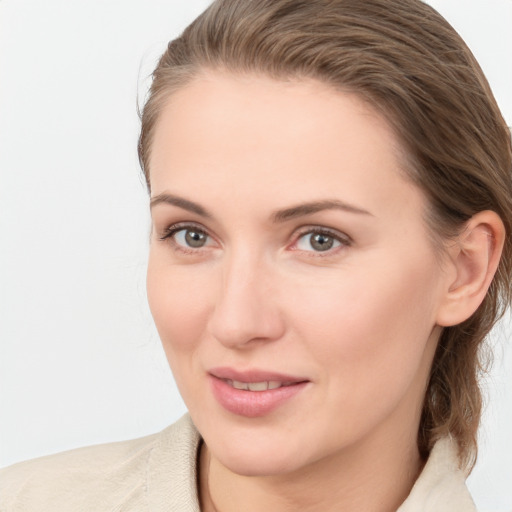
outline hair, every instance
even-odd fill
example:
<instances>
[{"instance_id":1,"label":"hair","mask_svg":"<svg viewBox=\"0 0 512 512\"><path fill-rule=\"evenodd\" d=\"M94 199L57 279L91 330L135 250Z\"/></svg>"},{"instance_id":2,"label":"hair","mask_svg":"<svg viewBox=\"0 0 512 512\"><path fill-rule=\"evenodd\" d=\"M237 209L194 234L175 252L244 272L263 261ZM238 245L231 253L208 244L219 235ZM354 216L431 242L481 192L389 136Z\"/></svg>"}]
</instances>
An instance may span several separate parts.
<instances>
[{"instance_id":1,"label":"hair","mask_svg":"<svg viewBox=\"0 0 512 512\"><path fill-rule=\"evenodd\" d=\"M142 125L138 147L140 163L149 189L151 146L156 123L168 97L206 70L261 74L279 80L316 79L339 90L356 94L383 114L393 128L406 156L406 173L428 198L429 206L425 219L432 237L441 252L445 242L461 233L466 223L476 212L494 210L502 219L506 232L505 244L499 266L483 303L469 319L458 325L444 328L439 341L426 390L418 434L418 448L425 458L437 439L450 434L458 444L460 465L472 470L477 454L477 431L481 415L482 399L478 381L487 364L482 345L488 333L512 301L512 154L510 134L482 70L463 40L442 16L419 0L217 0L184 30L181 36L170 42L153 73L153 81L141 117Z\"/></svg>"}]
</instances>

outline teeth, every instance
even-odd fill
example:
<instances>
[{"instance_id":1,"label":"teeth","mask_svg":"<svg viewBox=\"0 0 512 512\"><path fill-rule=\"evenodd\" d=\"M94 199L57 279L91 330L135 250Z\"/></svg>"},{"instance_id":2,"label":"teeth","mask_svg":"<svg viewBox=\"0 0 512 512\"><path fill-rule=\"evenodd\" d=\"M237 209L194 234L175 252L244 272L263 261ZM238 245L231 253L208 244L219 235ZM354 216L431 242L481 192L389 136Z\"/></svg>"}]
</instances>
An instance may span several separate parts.
<instances>
[{"instance_id":1,"label":"teeth","mask_svg":"<svg viewBox=\"0 0 512 512\"><path fill-rule=\"evenodd\" d=\"M254 383L248 383L248 387L250 391L263 391L268 389L268 382L256 382Z\"/></svg>"},{"instance_id":2,"label":"teeth","mask_svg":"<svg viewBox=\"0 0 512 512\"><path fill-rule=\"evenodd\" d=\"M249 387L248 383L246 383L238 381L233 380L232 382L232 386L236 389L243 390L248 390L249 388Z\"/></svg>"},{"instance_id":3,"label":"teeth","mask_svg":"<svg viewBox=\"0 0 512 512\"><path fill-rule=\"evenodd\" d=\"M239 390L258 391L262 391L276 389L284 385L284 383L277 381L272 381L252 382L248 383L234 380L227 380L226 382L234 388Z\"/></svg>"}]
</instances>

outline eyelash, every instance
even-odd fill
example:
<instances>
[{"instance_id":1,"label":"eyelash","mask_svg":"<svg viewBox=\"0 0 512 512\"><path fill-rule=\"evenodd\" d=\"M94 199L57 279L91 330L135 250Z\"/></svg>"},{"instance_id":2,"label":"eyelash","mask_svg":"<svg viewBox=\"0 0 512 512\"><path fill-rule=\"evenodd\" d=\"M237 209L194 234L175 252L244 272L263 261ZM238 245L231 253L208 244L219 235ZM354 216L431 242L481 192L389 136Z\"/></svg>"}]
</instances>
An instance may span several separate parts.
<instances>
[{"instance_id":1,"label":"eyelash","mask_svg":"<svg viewBox=\"0 0 512 512\"><path fill-rule=\"evenodd\" d=\"M301 251L309 257L325 257L332 256L340 250L351 246L353 242L351 238L347 235L324 227L309 226L301 228L295 237L293 243L289 246L291 250L300 251L300 249L294 248L301 239L306 236L315 234L330 237L341 245L332 249L328 249L324 252L320 251ZM169 240L172 244L175 250L188 254L196 254L204 249L203 247L197 248L187 248L175 241L174 236L179 232L185 230L194 230L205 235L210 238L212 238L205 229L198 225L191 223L177 223L166 228L164 233L158 240L165 241Z\"/></svg>"},{"instance_id":2,"label":"eyelash","mask_svg":"<svg viewBox=\"0 0 512 512\"><path fill-rule=\"evenodd\" d=\"M185 230L194 230L197 232L204 234L208 237L211 238L211 237L205 229L198 225L191 223L178 223L170 226L166 228L163 235L158 239L161 241L169 241L172 245L174 249L183 253L188 254L196 254L204 248L187 248L179 244L175 241L174 236L179 232Z\"/></svg>"},{"instance_id":3,"label":"eyelash","mask_svg":"<svg viewBox=\"0 0 512 512\"><path fill-rule=\"evenodd\" d=\"M332 249L328 249L324 252L320 251L303 251L308 257L319 258L323 258L335 255L341 250L351 246L353 242L351 238L347 235L338 231L323 227L308 226L299 230L292 244L292 250L300 251L300 249L293 248L304 236L319 235L327 236L340 244L339 246Z\"/></svg>"}]
</instances>

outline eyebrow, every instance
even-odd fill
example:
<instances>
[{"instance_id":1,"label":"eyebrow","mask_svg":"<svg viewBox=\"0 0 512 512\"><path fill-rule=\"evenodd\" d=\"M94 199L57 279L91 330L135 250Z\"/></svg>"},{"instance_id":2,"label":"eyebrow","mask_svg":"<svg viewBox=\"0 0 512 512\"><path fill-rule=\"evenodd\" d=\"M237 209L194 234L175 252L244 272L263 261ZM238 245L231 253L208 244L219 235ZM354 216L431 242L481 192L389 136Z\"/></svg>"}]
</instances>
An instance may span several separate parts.
<instances>
[{"instance_id":1,"label":"eyebrow","mask_svg":"<svg viewBox=\"0 0 512 512\"><path fill-rule=\"evenodd\" d=\"M300 204L296 206L277 211L272 216L273 222L278 223L283 222L302 216L313 214L322 211L335 209L358 214L374 216L368 211L363 209L336 199L330 199Z\"/></svg>"},{"instance_id":2,"label":"eyebrow","mask_svg":"<svg viewBox=\"0 0 512 512\"><path fill-rule=\"evenodd\" d=\"M335 209L357 214L374 216L371 212L345 202L335 199L329 199L304 203L284 209L275 211L271 216L272 222L279 223L288 221L298 217L309 215L322 211ZM150 199L150 209L161 203L173 205L206 218L213 218L212 214L202 206L190 200L168 193L162 193Z\"/></svg>"},{"instance_id":3,"label":"eyebrow","mask_svg":"<svg viewBox=\"0 0 512 512\"><path fill-rule=\"evenodd\" d=\"M163 193L151 198L150 203L150 209L161 203L173 205L183 209L197 214L206 218L213 218L212 214L202 206L194 202L184 198L167 193Z\"/></svg>"}]
</instances>

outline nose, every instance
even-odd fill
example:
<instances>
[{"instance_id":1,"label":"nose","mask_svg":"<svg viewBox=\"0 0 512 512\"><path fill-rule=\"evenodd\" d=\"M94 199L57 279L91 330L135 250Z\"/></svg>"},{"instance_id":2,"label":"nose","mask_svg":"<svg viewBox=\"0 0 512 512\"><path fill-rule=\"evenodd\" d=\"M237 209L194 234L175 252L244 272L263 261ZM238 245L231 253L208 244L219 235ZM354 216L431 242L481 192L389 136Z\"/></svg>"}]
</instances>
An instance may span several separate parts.
<instances>
[{"instance_id":1,"label":"nose","mask_svg":"<svg viewBox=\"0 0 512 512\"><path fill-rule=\"evenodd\" d=\"M208 325L211 335L227 348L240 349L251 347L256 343L267 342L276 340L283 336L285 328L284 320L278 305L277 294L277 282L271 269L264 262L253 255L240 255L232 257L223 264L222 275L214 307Z\"/></svg>"}]
</instances>

